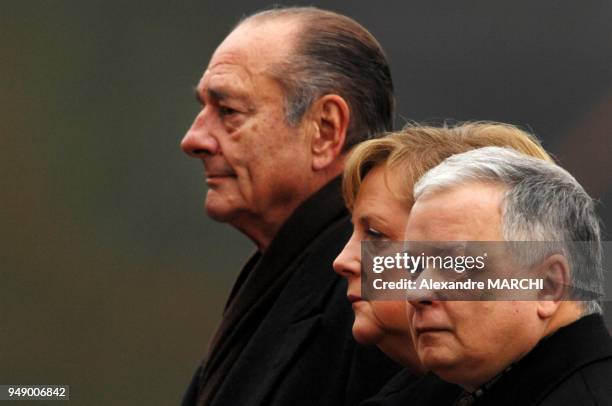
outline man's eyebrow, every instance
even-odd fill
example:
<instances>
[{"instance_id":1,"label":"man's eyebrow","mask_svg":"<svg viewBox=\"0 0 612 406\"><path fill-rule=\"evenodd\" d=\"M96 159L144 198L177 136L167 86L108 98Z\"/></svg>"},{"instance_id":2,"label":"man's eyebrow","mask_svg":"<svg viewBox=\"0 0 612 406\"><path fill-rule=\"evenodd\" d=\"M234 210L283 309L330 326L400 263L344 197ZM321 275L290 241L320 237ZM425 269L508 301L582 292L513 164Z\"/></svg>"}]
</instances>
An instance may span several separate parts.
<instances>
[{"instance_id":1,"label":"man's eyebrow","mask_svg":"<svg viewBox=\"0 0 612 406\"><path fill-rule=\"evenodd\" d=\"M230 95L226 92L222 90L212 88L208 88L207 92L211 98L215 99L220 101L228 98L229 96Z\"/></svg>"},{"instance_id":2,"label":"man's eyebrow","mask_svg":"<svg viewBox=\"0 0 612 406\"><path fill-rule=\"evenodd\" d=\"M209 89L206 91L208 94L212 99L220 101L228 98L229 94L226 92L222 90L216 89ZM198 103L202 105L206 104L205 103L200 93L200 91L197 87L195 88L194 89L194 95Z\"/></svg>"}]
</instances>

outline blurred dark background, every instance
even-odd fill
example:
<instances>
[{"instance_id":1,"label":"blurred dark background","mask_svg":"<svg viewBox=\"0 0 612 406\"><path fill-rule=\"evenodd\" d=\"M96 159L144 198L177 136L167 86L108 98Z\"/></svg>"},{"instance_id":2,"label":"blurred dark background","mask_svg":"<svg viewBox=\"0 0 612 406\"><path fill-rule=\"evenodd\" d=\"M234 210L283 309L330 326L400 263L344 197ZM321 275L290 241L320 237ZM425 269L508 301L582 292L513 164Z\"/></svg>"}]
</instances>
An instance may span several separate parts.
<instances>
[{"instance_id":1,"label":"blurred dark background","mask_svg":"<svg viewBox=\"0 0 612 406\"><path fill-rule=\"evenodd\" d=\"M252 245L232 228L207 220L201 207L205 189L201 164L182 155L178 143L198 110L192 91L215 48L239 17L270 4L256 1L75 1L0 1L0 164L0 384L70 384L72 403L82 405L177 404L219 319L226 294ZM316 1L312 4L349 14L368 27L384 46L391 61L397 93L398 129L408 120L471 119L497 120L529 126L596 199L605 225L612 222L612 1L414 1L375 4L369 1Z\"/></svg>"}]
</instances>

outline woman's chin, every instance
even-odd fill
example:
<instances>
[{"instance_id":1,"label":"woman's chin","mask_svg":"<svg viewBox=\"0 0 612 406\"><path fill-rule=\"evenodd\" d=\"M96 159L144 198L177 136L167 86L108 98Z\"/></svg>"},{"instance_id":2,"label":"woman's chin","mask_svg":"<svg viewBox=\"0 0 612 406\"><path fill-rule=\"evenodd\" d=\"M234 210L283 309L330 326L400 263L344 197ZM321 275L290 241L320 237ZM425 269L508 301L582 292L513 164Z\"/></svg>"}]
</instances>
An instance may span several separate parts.
<instances>
[{"instance_id":1,"label":"woman's chin","mask_svg":"<svg viewBox=\"0 0 612 406\"><path fill-rule=\"evenodd\" d=\"M364 345L376 345L379 340L380 340L382 333L379 328L371 323L367 320L362 320L357 316L353 325L352 329L352 333L354 338L359 344Z\"/></svg>"}]
</instances>

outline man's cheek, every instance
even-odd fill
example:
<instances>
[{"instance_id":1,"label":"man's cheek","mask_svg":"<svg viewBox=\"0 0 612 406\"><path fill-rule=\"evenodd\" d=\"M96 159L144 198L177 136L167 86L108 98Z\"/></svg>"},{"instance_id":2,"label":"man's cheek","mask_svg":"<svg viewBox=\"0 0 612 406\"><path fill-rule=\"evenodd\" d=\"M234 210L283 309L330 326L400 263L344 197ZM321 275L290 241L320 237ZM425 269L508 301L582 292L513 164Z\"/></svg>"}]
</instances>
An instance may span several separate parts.
<instances>
[{"instance_id":1,"label":"man's cheek","mask_svg":"<svg viewBox=\"0 0 612 406\"><path fill-rule=\"evenodd\" d=\"M410 303L406 302L405 302L405 312L407 319L408 323L411 323L414 315L415 310L413 306Z\"/></svg>"}]
</instances>

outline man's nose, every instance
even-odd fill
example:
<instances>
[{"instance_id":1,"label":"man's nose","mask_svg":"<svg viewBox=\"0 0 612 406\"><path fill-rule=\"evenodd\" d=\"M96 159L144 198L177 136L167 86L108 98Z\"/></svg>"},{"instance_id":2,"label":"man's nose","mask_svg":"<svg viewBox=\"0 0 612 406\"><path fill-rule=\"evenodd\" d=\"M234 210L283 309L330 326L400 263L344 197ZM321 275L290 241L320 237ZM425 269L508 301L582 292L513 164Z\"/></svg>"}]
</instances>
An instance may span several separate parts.
<instances>
[{"instance_id":1,"label":"man's nose","mask_svg":"<svg viewBox=\"0 0 612 406\"><path fill-rule=\"evenodd\" d=\"M361 252L359 242L353 235L351 237L340 254L336 258L333 263L333 270L342 277L359 276L361 271Z\"/></svg>"},{"instance_id":2,"label":"man's nose","mask_svg":"<svg viewBox=\"0 0 612 406\"><path fill-rule=\"evenodd\" d=\"M407 296L406 300L417 309L433 304L433 303L442 299L440 292L435 289L431 288L432 282L442 281L441 280L439 272L431 268L427 268L421 272L415 282L415 288L407 290ZM429 282L427 287L421 282L425 280Z\"/></svg>"},{"instance_id":3,"label":"man's nose","mask_svg":"<svg viewBox=\"0 0 612 406\"><path fill-rule=\"evenodd\" d=\"M196 117L193 123L183 138L180 144L183 151L192 157L201 158L206 155L213 155L219 152L219 148L220 148L217 137L212 134L212 118L207 108L205 106Z\"/></svg>"}]
</instances>

